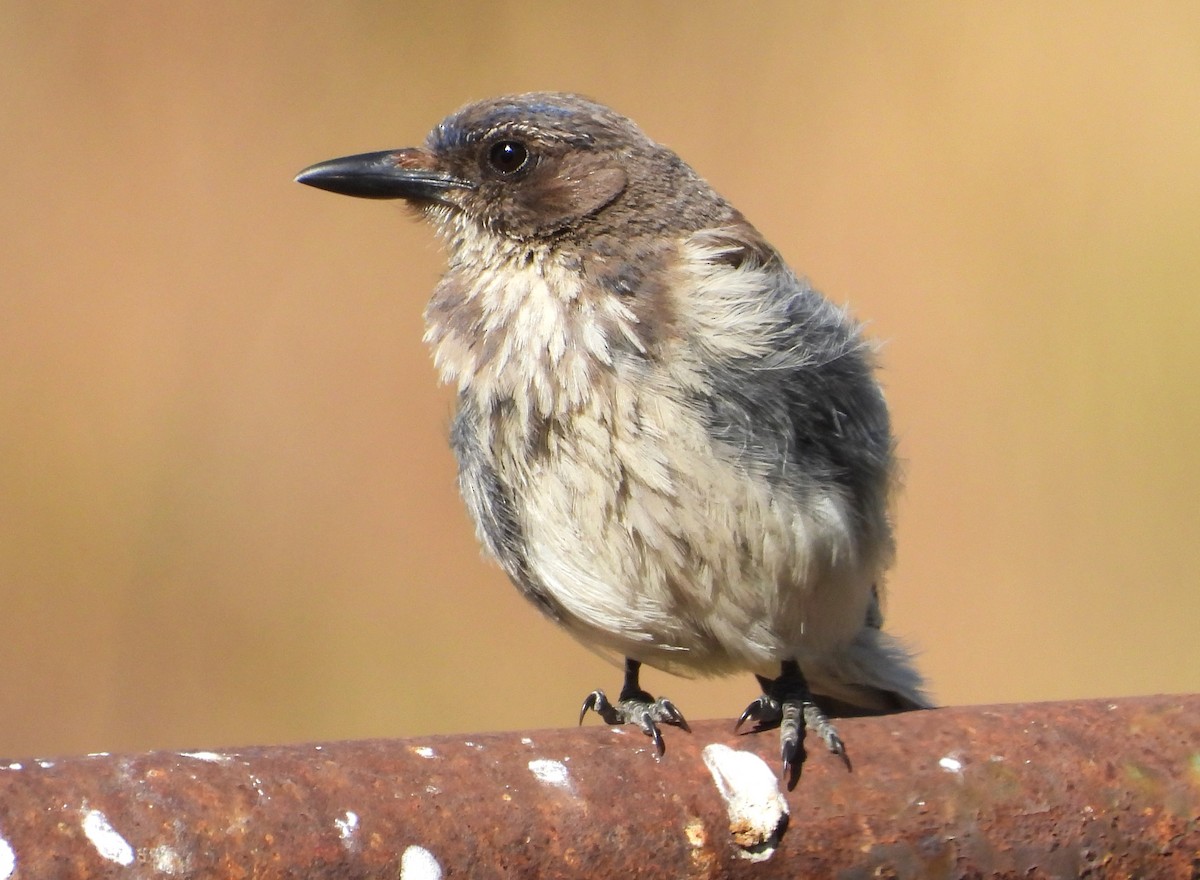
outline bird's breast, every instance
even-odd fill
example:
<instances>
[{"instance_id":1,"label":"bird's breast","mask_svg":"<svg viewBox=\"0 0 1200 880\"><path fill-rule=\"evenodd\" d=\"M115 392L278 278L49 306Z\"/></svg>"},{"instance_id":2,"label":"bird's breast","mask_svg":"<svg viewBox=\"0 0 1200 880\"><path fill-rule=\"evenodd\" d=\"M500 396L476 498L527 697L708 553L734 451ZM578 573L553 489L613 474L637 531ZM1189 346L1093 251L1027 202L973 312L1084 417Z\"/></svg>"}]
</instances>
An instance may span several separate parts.
<instances>
[{"instance_id":1,"label":"bird's breast","mask_svg":"<svg viewBox=\"0 0 1200 880\"><path fill-rule=\"evenodd\" d=\"M583 638L660 665L714 672L766 663L803 643L847 639L863 622L871 576L854 556L849 512L840 498L830 495L802 498L785 494L741 465L736 456L713 441L702 418L665 371L640 369L625 377L619 364L612 380L600 383L586 405L565 422L552 425L532 447L515 427L500 419L493 425L491 441L498 474L516 500L530 568Z\"/></svg>"},{"instance_id":2,"label":"bird's breast","mask_svg":"<svg viewBox=\"0 0 1200 880\"><path fill-rule=\"evenodd\" d=\"M685 340L666 341L664 349L648 353L636 313L619 298L590 291L579 275L550 260L532 260L467 276L451 272L439 286L427 310L427 334L439 371L480 413L478 443L513 502L529 572L558 605L564 623L584 641L662 666L706 672L761 666L794 653L798 644L846 641L862 625L873 572L856 557L850 511L838 494L783 492L709 431L703 406L704 370Z\"/></svg>"},{"instance_id":3,"label":"bird's breast","mask_svg":"<svg viewBox=\"0 0 1200 880\"><path fill-rule=\"evenodd\" d=\"M501 402L510 404L519 417L532 423L551 418L566 418L589 402L603 373L611 371L620 351L644 351L641 328L634 312L622 299L588 289L581 274L547 253L532 251L515 257L510 254L501 260L464 260L471 270L450 271L440 282L426 310L426 338L443 381L470 395L485 412Z\"/></svg>"}]
</instances>

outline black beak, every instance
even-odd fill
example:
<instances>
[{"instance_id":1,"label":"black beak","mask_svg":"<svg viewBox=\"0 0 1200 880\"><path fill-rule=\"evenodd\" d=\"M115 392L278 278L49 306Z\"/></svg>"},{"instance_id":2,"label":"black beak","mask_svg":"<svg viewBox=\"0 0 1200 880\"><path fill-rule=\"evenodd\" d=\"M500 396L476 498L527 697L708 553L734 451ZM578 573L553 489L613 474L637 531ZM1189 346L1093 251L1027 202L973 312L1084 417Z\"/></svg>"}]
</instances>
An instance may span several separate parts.
<instances>
[{"instance_id":1,"label":"black beak","mask_svg":"<svg viewBox=\"0 0 1200 880\"><path fill-rule=\"evenodd\" d=\"M334 159L312 165L299 173L295 178L297 182L339 194L364 198L385 199L403 199L425 201L444 201L447 191L474 188L472 183L429 167L430 159L429 154L416 148L362 154Z\"/></svg>"}]
</instances>

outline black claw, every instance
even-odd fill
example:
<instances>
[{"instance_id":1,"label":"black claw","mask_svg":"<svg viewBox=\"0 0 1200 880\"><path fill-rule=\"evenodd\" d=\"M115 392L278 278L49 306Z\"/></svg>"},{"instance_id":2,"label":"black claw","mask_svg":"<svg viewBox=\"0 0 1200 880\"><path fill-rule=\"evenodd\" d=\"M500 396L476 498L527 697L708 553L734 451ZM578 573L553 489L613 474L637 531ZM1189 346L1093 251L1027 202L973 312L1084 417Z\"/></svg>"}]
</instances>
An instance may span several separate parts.
<instances>
[{"instance_id":1,"label":"black claw","mask_svg":"<svg viewBox=\"0 0 1200 880\"><path fill-rule=\"evenodd\" d=\"M593 711L609 724L619 724L624 722L624 718L620 714L618 708L612 705L602 690L595 690L586 697L582 706L579 718L579 724L582 724L584 718L589 710Z\"/></svg>"},{"instance_id":2,"label":"black claw","mask_svg":"<svg viewBox=\"0 0 1200 880\"><path fill-rule=\"evenodd\" d=\"M602 690L594 690L584 699L579 718L581 724L589 710L597 713L607 724L614 725L634 722L653 742L657 754L660 758L665 752L665 744L659 727L659 723L677 726L690 733L691 729L681 712L668 698L655 699L638 686L638 670L641 664L627 659L625 682L617 703L612 705Z\"/></svg>"},{"instance_id":3,"label":"black claw","mask_svg":"<svg viewBox=\"0 0 1200 880\"><path fill-rule=\"evenodd\" d=\"M802 706L805 727L812 730L819 736L831 753L841 758L849 771L853 769L843 741L823 711L811 700L806 700Z\"/></svg>"},{"instance_id":4,"label":"black claw","mask_svg":"<svg viewBox=\"0 0 1200 880\"><path fill-rule=\"evenodd\" d=\"M643 730L652 740L654 744L657 756L661 758L665 752L665 745L659 728L648 715L643 717L641 726Z\"/></svg>"},{"instance_id":5,"label":"black claw","mask_svg":"<svg viewBox=\"0 0 1200 880\"><path fill-rule=\"evenodd\" d=\"M652 702L640 699L632 700L622 700L617 707L618 716L624 720L636 723L644 733L653 740L657 752L660 757L665 753L665 745L658 725L662 723L677 726L689 732L690 728L682 714L672 702L664 697Z\"/></svg>"},{"instance_id":6,"label":"black claw","mask_svg":"<svg viewBox=\"0 0 1200 880\"><path fill-rule=\"evenodd\" d=\"M747 720L753 719L757 720L759 716L759 710L760 704L758 700L749 704L737 720L735 724L734 730L735 734Z\"/></svg>"},{"instance_id":7,"label":"black claw","mask_svg":"<svg viewBox=\"0 0 1200 880\"><path fill-rule=\"evenodd\" d=\"M735 724L734 730L735 734L747 720L754 720L757 730L765 729L778 723L782 717L782 711L780 706L773 698L764 694L749 704L743 712Z\"/></svg>"},{"instance_id":8,"label":"black claw","mask_svg":"<svg viewBox=\"0 0 1200 880\"><path fill-rule=\"evenodd\" d=\"M685 718L672 701L665 698L660 698L658 704L664 716L663 720L667 723L674 724L687 732L691 733L691 729Z\"/></svg>"},{"instance_id":9,"label":"black claw","mask_svg":"<svg viewBox=\"0 0 1200 880\"><path fill-rule=\"evenodd\" d=\"M796 661L787 661L782 664L781 675L775 680L756 675L763 689L763 694L746 708L735 724L735 733L748 719L756 722L755 731L760 731L776 725L780 727L781 751L783 774L790 790L796 784L805 758L803 739L806 731L811 731L818 736L832 753L838 756L850 771L852 767L843 742L821 708L816 703Z\"/></svg>"},{"instance_id":10,"label":"black claw","mask_svg":"<svg viewBox=\"0 0 1200 880\"><path fill-rule=\"evenodd\" d=\"M783 741L781 748L781 756L785 772L795 761L798 749L798 743L794 741Z\"/></svg>"},{"instance_id":11,"label":"black claw","mask_svg":"<svg viewBox=\"0 0 1200 880\"><path fill-rule=\"evenodd\" d=\"M831 752L842 760L847 770L852 772L853 769L851 761L845 748L843 740L835 733L831 736L831 741L826 741Z\"/></svg>"},{"instance_id":12,"label":"black claw","mask_svg":"<svg viewBox=\"0 0 1200 880\"><path fill-rule=\"evenodd\" d=\"M597 691L593 691L587 696L583 702L579 716L578 724L582 725L583 720L589 710L595 709L597 695L601 692Z\"/></svg>"},{"instance_id":13,"label":"black claw","mask_svg":"<svg viewBox=\"0 0 1200 880\"><path fill-rule=\"evenodd\" d=\"M848 772L853 772L853 768L852 763L846 751L843 748L838 750L837 754L841 759Z\"/></svg>"},{"instance_id":14,"label":"black claw","mask_svg":"<svg viewBox=\"0 0 1200 880\"><path fill-rule=\"evenodd\" d=\"M793 790L798 781L806 756L803 744L802 731L793 727L784 727L781 733L781 750L782 766L781 777L784 781L788 790Z\"/></svg>"},{"instance_id":15,"label":"black claw","mask_svg":"<svg viewBox=\"0 0 1200 880\"><path fill-rule=\"evenodd\" d=\"M799 752L799 743L796 741L790 741L786 740L782 743L781 750L781 754L783 771L782 775L786 778L789 774L792 767L798 763L796 759Z\"/></svg>"}]
</instances>

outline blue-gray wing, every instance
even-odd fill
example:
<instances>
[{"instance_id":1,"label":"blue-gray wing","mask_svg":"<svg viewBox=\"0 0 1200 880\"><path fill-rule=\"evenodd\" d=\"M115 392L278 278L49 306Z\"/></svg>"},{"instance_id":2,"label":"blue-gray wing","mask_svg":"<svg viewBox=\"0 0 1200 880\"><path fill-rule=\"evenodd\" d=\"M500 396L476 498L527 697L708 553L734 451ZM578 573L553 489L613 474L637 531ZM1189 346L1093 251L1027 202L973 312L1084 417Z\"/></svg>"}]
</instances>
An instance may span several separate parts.
<instances>
[{"instance_id":1,"label":"blue-gray wing","mask_svg":"<svg viewBox=\"0 0 1200 880\"><path fill-rule=\"evenodd\" d=\"M550 617L557 620L562 618L560 606L530 572L526 542L510 488L501 481L484 442L485 426L476 405L463 394L451 430L451 445L458 462L458 482L461 495L475 524L480 541L525 595Z\"/></svg>"},{"instance_id":2,"label":"blue-gray wing","mask_svg":"<svg viewBox=\"0 0 1200 880\"><path fill-rule=\"evenodd\" d=\"M864 530L862 539L891 542L885 516L893 469L893 442L886 403L874 375L874 348L849 316L792 273L752 229L737 229L720 255L731 271L753 271L760 280L755 322L742 322L770 339L753 347L769 352L765 355L710 359L707 372L710 391L703 398L710 433L758 473L802 497L832 490L846 498Z\"/></svg>"}]
</instances>

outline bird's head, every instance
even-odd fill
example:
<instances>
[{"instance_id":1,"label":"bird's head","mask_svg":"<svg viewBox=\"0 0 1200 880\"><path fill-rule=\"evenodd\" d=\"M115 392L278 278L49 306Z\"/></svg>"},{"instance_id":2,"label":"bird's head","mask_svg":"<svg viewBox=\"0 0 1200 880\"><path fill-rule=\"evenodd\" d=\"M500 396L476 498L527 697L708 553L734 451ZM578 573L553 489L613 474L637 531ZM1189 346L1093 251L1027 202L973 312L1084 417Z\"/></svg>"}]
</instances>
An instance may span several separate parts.
<instances>
[{"instance_id":1,"label":"bird's head","mask_svg":"<svg viewBox=\"0 0 1200 880\"><path fill-rule=\"evenodd\" d=\"M297 181L336 193L367 198L406 200L427 215L453 243L469 230L528 244L568 237L587 238L600 235L633 236L699 228L723 220L730 211L721 199L672 152L650 140L632 121L589 99L564 93L531 93L488 100L466 106L436 125L423 146L349 156L316 164L299 173Z\"/></svg>"}]
</instances>

